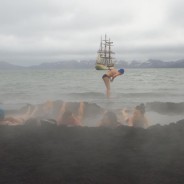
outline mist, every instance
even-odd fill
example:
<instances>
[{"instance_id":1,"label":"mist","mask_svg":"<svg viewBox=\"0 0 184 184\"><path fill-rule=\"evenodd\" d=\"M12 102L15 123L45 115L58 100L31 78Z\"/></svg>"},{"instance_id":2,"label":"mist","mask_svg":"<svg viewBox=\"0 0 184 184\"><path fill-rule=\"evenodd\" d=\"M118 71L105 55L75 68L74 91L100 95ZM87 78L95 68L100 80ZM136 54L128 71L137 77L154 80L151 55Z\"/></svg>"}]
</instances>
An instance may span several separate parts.
<instances>
[{"instance_id":1,"label":"mist","mask_svg":"<svg viewBox=\"0 0 184 184\"><path fill-rule=\"evenodd\" d=\"M183 0L165 0L161 1L157 0L122 1L118 0L114 2L106 1L97 2L89 0L85 2L81 1L71 1L69 2L64 0L60 1L56 0L52 1L48 0L46 2L42 0L29 2L20 0L13 2L8 1L0 1L0 24L1 28L0 33L0 61L5 61L14 64L26 65L38 64L45 62L53 62L57 60L74 59L78 60L85 59L92 59L96 58L96 52L98 49L101 36L108 35L114 43L114 49L117 59L121 59L130 61L135 60L140 60L144 61L148 59L173 60L184 59L183 48L183 13L182 9L183 5Z\"/></svg>"}]
</instances>

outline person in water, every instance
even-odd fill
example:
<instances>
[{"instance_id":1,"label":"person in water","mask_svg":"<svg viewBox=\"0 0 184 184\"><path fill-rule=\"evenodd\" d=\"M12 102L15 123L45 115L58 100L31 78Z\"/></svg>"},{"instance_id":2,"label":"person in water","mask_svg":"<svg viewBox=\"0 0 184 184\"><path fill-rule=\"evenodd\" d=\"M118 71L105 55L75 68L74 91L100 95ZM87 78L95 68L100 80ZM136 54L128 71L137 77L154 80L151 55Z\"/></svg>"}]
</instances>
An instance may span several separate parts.
<instances>
[{"instance_id":1,"label":"person in water","mask_svg":"<svg viewBox=\"0 0 184 184\"><path fill-rule=\"evenodd\" d=\"M29 105L25 113L21 114L19 114L11 116L6 116L5 110L0 108L0 125L22 125L26 122L24 121L27 121L31 112L31 108Z\"/></svg>"},{"instance_id":2,"label":"person in water","mask_svg":"<svg viewBox=\"0 0 184 184\"><path fill-rule=\"evenodd\" d=\"M70 111L68 107L68 103L64 102L64 103L61 108L60 113L57 118L57 125L60 126L62 125L67 126L82 126L82 122L84 110L84 103L82 102L80 102L79 107L77 114L75 114L71 111Z\"/></svg>"},{"instance_id":3,"label":"person in water","mask_svg":"<svg viewBox=\"0 0 184 184\"><path fill-rule=\"evenodd\" d=\"M100 121L99 123L98 121L98 126L103 127L115 128L121 125L121 124L122 123L118 122L117 117L115 113L111 111L106 111L103 116L101 120Z\"/></svg>"},{"instance_id":4,"label":"person in water","mask_svg":"<svg viewBox=\"0 0 184 184\"><path fill-rule=\"evenodd\" d=\"M118 70L114 69L109 69L107 73L102 76L102 78L105 84L106 88L106 95L109 99L110 95L110 82L114 82L113 81L117 76L122 75L124 74L124 70L123 68Z\"/></svg>"},{"instance_id":5,"label":"person in water","mask_svg":"<svg viewBox=\"0 0 184 184\"><path fill-rule=\"evenodd\" d=\"M128 110L124 110L122 111L124 119L129 126L144 128L148 128L149 124L147 117L145 115L145 108L144 104L139 104L141 105L136 106L133 111L132 115L128 115L130 114L126 111Z\"/></svg>"}]
</instances>

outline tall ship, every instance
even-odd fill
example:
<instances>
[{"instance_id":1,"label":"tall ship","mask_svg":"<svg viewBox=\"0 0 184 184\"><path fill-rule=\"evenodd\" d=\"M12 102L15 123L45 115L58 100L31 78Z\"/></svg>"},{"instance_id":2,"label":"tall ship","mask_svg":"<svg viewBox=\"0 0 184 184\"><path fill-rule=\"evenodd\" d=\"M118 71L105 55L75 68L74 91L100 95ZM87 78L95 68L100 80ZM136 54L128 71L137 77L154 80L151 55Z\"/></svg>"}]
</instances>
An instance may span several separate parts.
<instances>
[{"instance_id":1,"label":"tall ship","mask_svg":"<svg viewBox=\"0 0 184 184\"><path fill-rule=\"evenodd\" d=\"M105 34L105 38L103 41L101 36L101 38L100 47L98 51L97 50L97 54L96 65L95 66L96 70L105 70L109 69L114 68L115 62L115 58L111 56L114 54L115 54L111 49L113 42L110 41L110 37L108 40Z\"/></svg>"}]
</instances>

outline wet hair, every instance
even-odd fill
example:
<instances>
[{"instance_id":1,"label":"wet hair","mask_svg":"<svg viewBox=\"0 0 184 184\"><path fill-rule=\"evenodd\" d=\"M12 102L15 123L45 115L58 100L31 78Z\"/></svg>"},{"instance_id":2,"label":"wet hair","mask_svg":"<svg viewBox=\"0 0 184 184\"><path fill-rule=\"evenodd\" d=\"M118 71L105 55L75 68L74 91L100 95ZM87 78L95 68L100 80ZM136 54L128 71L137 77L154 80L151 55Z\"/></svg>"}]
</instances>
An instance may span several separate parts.
<instances>
[{"instance_id":1,"label":"wet hair","mask_svg":"<svg viewBox=\"0 0 184 184\"><path fill-rule=\"evenodd\" d=\"M107 111L104 115L105 116L112 122L117 122L117 118L115 113L111 111Z\"/></svg>"},{"instance_id":2,"label":"wet hair","mask_svg":"<svg viewBox=\"0 0 184 184\"><path fill-rule=\"evenodd\" d=\"M63 118L63 121L67 120L72 117L72 112L67 110L67 111L64 112L63 116L62 120Z\"/></svg>"},{"instance_id":3,"label":"wet hair","mask_svg":"<svg viewBox=\"0 0 184 184\"><path fill-rule=\"evenodd\" d=\"M145 105L142 103L134 108L137 110L139 110L143 115L145 112Z\"/></svg>"}]
</instances>

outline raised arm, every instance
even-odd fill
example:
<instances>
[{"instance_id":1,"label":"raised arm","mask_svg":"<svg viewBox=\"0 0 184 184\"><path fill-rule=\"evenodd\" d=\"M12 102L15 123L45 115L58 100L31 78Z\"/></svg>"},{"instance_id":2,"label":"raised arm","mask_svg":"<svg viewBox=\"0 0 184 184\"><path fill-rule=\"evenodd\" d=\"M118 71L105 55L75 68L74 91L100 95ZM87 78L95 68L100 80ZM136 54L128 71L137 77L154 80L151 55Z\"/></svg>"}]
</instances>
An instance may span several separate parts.
<instances>
[{"instance_id":1,"label":"raised arm","mask_svg":"<svg viewBox=\"0 0 184 184\"><path fill-rule=\"evenodd\" d=\"M80 102L80 106L79 106L77 119L78 119L81 124L84 114L84 102Z\"/></svg>"},{"instance_id":2,"label":"raised arm","mask_svg":"<svg viewBox=\"0 0 184 184\"><path fill-rule=\"evenodd\" d=\"M56 119L57 123L57 125L59 125L61 121L66 108L66 104L68 103L64 102L63 103L61 107L58 115Z\"/></svg>"},{"instance_id":3,"label":"raised arm","mask_svg":"<svg viewBox=\"0 0 184 184\"><path fill-rule=\"evenodd\" d=\"M120 75L123 75L119 73L116 74L111 77L111 83L114 79L115 78Z\"/></svg>"}]
</instances>

